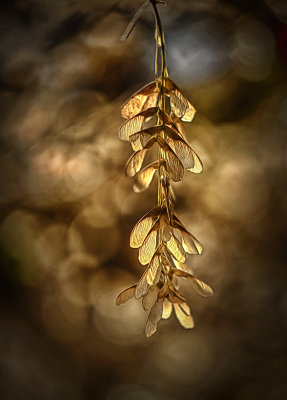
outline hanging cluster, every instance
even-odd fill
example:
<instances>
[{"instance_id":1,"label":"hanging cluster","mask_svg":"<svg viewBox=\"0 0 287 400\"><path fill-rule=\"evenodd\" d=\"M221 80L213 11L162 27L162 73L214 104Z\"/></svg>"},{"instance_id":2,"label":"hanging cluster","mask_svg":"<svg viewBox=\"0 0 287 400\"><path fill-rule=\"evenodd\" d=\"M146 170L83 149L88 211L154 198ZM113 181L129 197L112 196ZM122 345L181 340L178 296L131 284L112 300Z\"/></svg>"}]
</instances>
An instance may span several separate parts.
<instances>
[{"instance_id":1,"label":"hanging cluster","mask_svg":"<svg viewBox=\"0 0 287 400\"><path fill-rule=\"evenodd\" d=\"M169 77L166 66L165 55L164 37L155 1L151 1L156 16L156 68L155 81L149 84L133 95L121 108L121 114L126 120L121 127L119 133L120 139L130 142L134 152L126 163L125 172L128 177L135 177L135 182L133 188L136 193L141 192L148 189L156 173L158 178L158 194L157 205L138 221L130 234L130 247L139 249L139 260L142 265L148 265L138 283L125 290L117 297L116 304L119 305L134 297L138 299L142 298L142 303L144 310L149 311L146 327L146 336L150 336L156 331L159 320L169 318L173 309L181 325L186 328L192 328L194 323L189 306L178 289L178 278L184 278L190 281L193 287L200 295L211 296L213 292L210 286L189 273L185 264L187 254L201 254L202 248L199 242L183 225L174 209L175 197L171 184L182 180L185 169L198 174L202 171L202 162L193 149L188 145L181 121L191 122L195 114L195 109ZM148 153L154 154L151 149L157 149L157 159L143 168L144 161ZM157 50L161 49L161 76L157 77Z\"/></svg>"}]
</instances>

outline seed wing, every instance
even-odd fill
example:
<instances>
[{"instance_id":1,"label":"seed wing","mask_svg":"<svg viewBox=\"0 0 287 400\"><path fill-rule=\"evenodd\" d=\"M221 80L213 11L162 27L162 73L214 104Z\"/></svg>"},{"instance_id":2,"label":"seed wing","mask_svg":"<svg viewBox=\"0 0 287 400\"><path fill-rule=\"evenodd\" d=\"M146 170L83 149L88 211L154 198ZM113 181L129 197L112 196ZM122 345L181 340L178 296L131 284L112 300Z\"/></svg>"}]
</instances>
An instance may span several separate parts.
<instances>
[{"instance_id":1,"label":"seed wing","mask_svg":"<svg viewBox=\"0 0 287 400\"><path fill-rule=\"evenodd\" d=\"M192 329L194 326L194 321L192 315L191 317L190 309L187 303L180 303L178 304L173 304L176 316L179 322L184 328L188 329Z\"/></svg>"},{"instance_id":2,"label":"seed wing","mask_svg":"<svg viewBox=\"0 0 287 400\"><path fill-rule=\"evenodd\" d=\"M201 280L190 274L185 271L178 270L174 270L174 275L185 278L185 279L189 280L194 290L200 295L204 297L209 297L213 295L213 289L207 284Z\"/></svg>"},{"instance_id":3,"label":"seed wing","mask_svg":"<svg viewBox=\"0 0 287 400\"><path fill-rule=\"evenodd\" d=\"M136 289L136 285L134 285L130 287L121 292L118 296L116 300L116 304L117 306L125 303L129 300L135 296Z\"/></svg>"},{"instance_id":4,"label":"seed wing","mask_svg":"<svg viewBox=\"0 0 287 400\"><path fill-rule=\"evenodd\" d=\"M156 107L158 95L159 95L159 89L156 85L156 82L152 82L147 85L131 96L131 98L127 100L121 108L121 114L123 118L128 119L132 118L141 112L148 109L152 107Z\"/></svg>"},{"instance_id":5,"label":"seed wing","mask_svg":"<svg viewBox=\"0 0 287 400\"><path fill-rule=\"evenodd\" d=\"M187 232L182 232L182 243L183 247L187 253L192 254L201 254L203 250L203 249L200 243L191 233Z\"/></svg>"},{"instance_id":6,"label":"seed wing","mask_svg":"<svg viewBox=\"0 0 287 400\"><path fill-rule=\"evenodd\" d=\"M119 138L124 141L129 141L129 137L135 133L141 131L144 121L144 116L140 114L139 114L127 121L122 125L119 131Z\"/></svg>"},{"instance_id":7,"label":"seed wing","mask_svg":"<svg viewBox=\"0 0 287 400\"><path fill-rule=\"evenodd\" d=\"M158 142L160 147L164 150L165 154L165 160L167 168L167 170L171 179L175 182L177 182L183 179L184 172L184 168L181 162L177 156L171 148L163 138L159 137L158 136L157 141Z\"/></svg>"},{"instance_id":8,"label":"seed wing","mask_svg":"<svg viewBox=\"0 0 287 400\"><path fill-rule=\"evenodd\" d=\"M166 81L166 87L170 97L171 109L173 113L183 121L187 122L191 122L193 119L196 111L194 107L189 101L182 93L172 80L168 78Z\"/></svg>"},{"instance_id":9,"label":"seed wing","mask_svg":"<svg viewBox=\"0 0 287 400\"><path fill-rule=\"evenodd\" d=\"M136 151L143 149L145 147L149 140L152 136L156 136L161 130L161 126L153 126L155 127L148 128L133 134L129 137L133 150ZM151 139L155 141L155 138Z\"/></svg>"},{"instance_id":10,"label":"seed wing","mask_svg":"<svg viewBox=\"0 0 287 400\"><path fill-rule=\"evenodd\" d=\"M195 277L193 277L195 278L191 281L193 289L200 295L204 297L209 297L213 295L213 289L207 284L201 280Z\"/></svg>"},{"instance_id":11,"label":"seed wing","mask_svg":"<svg viewBox=\"0 0 287 400\"><path fill-rule=\"evenodd\" d=\"M166 319L170 318L172 311L172 303L170 303L166 298L163 303L163 308L162 319Z\"/></svg>"},{"instance_id":12,"label":"seed wing","mask_svg":"<svg viewBox=\"0 0 287 400\"><path fill-rule=\"evenodd\" d=\"M126 164L125 168L125 172L126 176L133 177L138 172L139 172L142 166L147 150L148 151L145 147L144 149L137 151L129 158Z\"/></svg>"},{"instance_id":13,"label":"seed wing","mask_svg":"<svg viewBox=\"0 0 287 400\"><path fill-rule=\"evenodd\" d=\"M136 151L128 160L126 164L125 169L126 176L133 177L136 173L140 171L141 168L146 154L149 149L153 146L155 142L155 138L151 138L142 150Z\"/></svg>"},{"instance_id":14,"label":"seed wing","mask_svg":"<svg viewBox=\"0 0 287 400\"><path fill-rule=\"evenodd\" d=\"M147 272L146 270L140 279L137 285L136 284L135 298L138 299L145 295L147 291L149 286L147 282L146 275L147 277Z\"/></svg>"},{"instance_id":15,"label":"seed wing","mask_svg":"<svg viewBox=\"0 0 287 400\"><path fill-rule=\"evenodd\" d=\"M142 130L143 125L146 119L151 117L156 114L158 108L154 107L147 110L145 110L134 116L134 117L123 123L119 131L119 135L120 139L125 141L129 141L130 136Z\"/></svg>"},{"instance_id":16,"label":"seed wing","mask_svg":"<svg viewBox=\"0 0 287 400\"><path fill-rule=\"evenodd\" d=\"M176 238L173 234L171 238L167 243L167 248L174 258L178 261L182 263L184 263L186 258L185 252L183 247L177 238Z\"/></svg>"},{"instance_id":17,"label":"seed wing","mask_svg":"<svg viewBox=\"0 0 287 400\"><path fill-rule=\"evenodd\" d=\"M154 176L154 175L158 168L158 162L156 161L150 164L137 174L136 178L135 183L133 187L134 192L139 193L147 189L150 185Z\"/></svg>"},{"instance_id":18,"label":"seed wing","mask_svg":"<svg viewBox=\"0 0 287 400\"><path fill-rule=\"evenodd\" d=\"M180 91L176 89L170 94L171 109L174 114L178 116L181 120L187 122L191 122L193 119L196 112L195 108L194 107L183 95Z\"/></svg>"},{"instance_id":19,"label":"seed wing","mask_svg":"<svg viewBox=\"0 0 287 400\"><path fill-rule=\"evenodd\" d=\"M140 131L142 132L138 132L130 136L129 141L130 139L131 145L134 151L138 151L143 149L146 145L148 142L150 138L150 135L145 131Z\"/></svg>"},{"instance_id":20,"label":"seed wing","mask_svg":"<svg viewBox=\"0 0 287 400\"><path fill-rule=\"evenodd\" d=\"M198 156L194 151L179 134L178 132L173 129L169 127L165 127L165 132L167 136L166 140L168 144L176 154L180 160L183 165L185 169L195 173L200 173L203 168L202 162Z\"/></svg>"},{"instance_id":21,"label":"seed wing","mask_svg":"<svg viewBox=\"0 0 287 400\"><path fill-rule=\"evenodd\" d=\"M157 222L153 227L150 232L145 239L142 245L139 249L139 260L142 265L144 265L148 264L151 260L156 250L157 240L157 236L159 224Z\"/></svg>"},{"instance_id":22,"label":"seed wing","mask_svg":"<svg viewBox=\"0 0 287 400\"><path fill-rule=\"evenodd\" d=\"M161 268L161 262L160 255L156 253L153 257L149 265L149 267L147 271L147 281L149 285L154 285L158 283L160 276Z\"/></svg>"},{"instance_id":23,"label":"seed wing","mask_svg":"<svg viewBox=\"0 0 287 400\"><path fill-rule=\"evenodd\" d=\"M159 217L160 210L161 209L157 206L152 209L144 216L139 220L133 229L130 235L130 247L135 248L136 248L140 247L143 243L146 237L147 236L158 217Z\"/></svg>"},{"instance_id":24,"label":"seed wing","mask_svg":"<svg viewBox=\"0 0 287 400\"><path fill-rule=\"evenodd\" d=\"M144 296L142 302L143 307L145 311L149 311L153 306L155 303L157 299L158 294L158 290L156 286L150 286L146 294Z\"/></svg>"},{"instance_id":25,"label":"seed wing","mask_svg":"<svg viewBox=\"0 0 287 400\"><path fill-rule=\"evenodd\" d=\"M185 251L186 252L190 254L201 254L203 249L199 241L184 227L176 216L174 216L173 227L179 230L181 237L182 244Z\"/></svg>"},{"instance_id":26,"label":"seed wing","mask_svg":"<svg viewBox=\"0 0 287 400\"><path fill-rule=\"evenodd\" d=\"M156 332L157 326L158 323L162 316L163 304L163 302L161 301L157 301L151 310L149 316L147 320L146 325L145 333L147 337L149 337Z\"/></svg>"}]
</instances>

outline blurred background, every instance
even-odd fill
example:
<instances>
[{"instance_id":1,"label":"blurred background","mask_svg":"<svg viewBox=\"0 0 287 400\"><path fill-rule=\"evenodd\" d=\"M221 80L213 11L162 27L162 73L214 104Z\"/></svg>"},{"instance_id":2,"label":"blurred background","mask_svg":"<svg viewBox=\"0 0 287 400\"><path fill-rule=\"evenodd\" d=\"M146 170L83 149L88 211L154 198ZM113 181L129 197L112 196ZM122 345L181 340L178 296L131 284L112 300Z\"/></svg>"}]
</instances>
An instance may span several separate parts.
<instances>
[{"instance_id":1,"label":"blurred background","mask_svg":"<svg viewBox=\"0 0 287 400\"><path fill-rule=\"evenodd\" d=\"M139 301L133 300L121 307L115 307L115 298L120 291L137 281L144 270L137 260L137 251L129 248L129 233L139 218L153 206L156 200L156 184L143 194L133 194L133 180L125 178L123 168L132 148L118 139L118 129L121 123L120 106L131 94L154 78L154 22L151 8L145 11L128 40L120 43L119 38L142 1L90 0L2 0L0 18L0 86L1 135L0 140L0 259L0 396L2 400L51 399L91 400L200 400L221 399L246 400L287 398L287 349L286 234L287 194L286 183L287 147L287 2L283 0L167 0L167 7L159 6L166 34L168 66L171 77L196 107L197 113L194 122L185 126L189 142L204 162L204 172L199 175L186 173L183 182L175 185L178 215L205 247L202 256L191 256L188 261L196 275L210 284L216 293L212 299L200 298L184 283L182 289L190 304L196 323L195 330L185 331L174 318L159 323L159 331L149 340L144 335L145 314Z\"/></svg>"}]
</instances>

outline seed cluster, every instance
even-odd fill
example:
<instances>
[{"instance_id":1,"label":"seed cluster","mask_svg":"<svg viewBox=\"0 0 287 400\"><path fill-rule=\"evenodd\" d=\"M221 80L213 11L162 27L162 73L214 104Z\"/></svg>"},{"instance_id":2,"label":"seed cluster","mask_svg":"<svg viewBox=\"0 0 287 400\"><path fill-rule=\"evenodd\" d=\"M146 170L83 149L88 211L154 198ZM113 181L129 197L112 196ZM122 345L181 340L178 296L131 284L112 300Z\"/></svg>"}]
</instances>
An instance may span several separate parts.
<instances>
[{"instance_id":1,"label":"seed cluster","mask_svg":"<svg viewBox=\"0 0 287 400\"><path fill-rule=\"evenodd\" d=\"M178 289L179 285L178 278L186 278L199 294L205 296L211 296L213 292L211 287L188 272L188 268L185 263L187 254L201 254L202 248L199 242L185 227L175 211L175 197L172 187L172 182L178 182L182 180L184 175L184 169L199 174L202 170L202 162L193 149L188 145L182 122L191 122L195 114L195 109L169 77L166 66L165 57L164 39L160 21L155 2L151 1L156 17L156 68L155 81L145 86L131 97L121 108L121 115L126 120L121 127L119 133L120 139L130 142L134 152L128 160L125 167L125 172L128 177L135 177L134 191L138 193L148 189L156 173L158 177L158 197L156 206L140 219L133 229L130 236L130 246L139 249L139 260L142 265L148 265L138 283L125 290L117 297L116 304L119 305L134 297L138 299L142 297L142 303L144 310L149 311L145 333L148 338L156 331L159 320L169 318L173 309L181 325L186 328L193 328L194 324L189 305ZM162 64L161 76L157 77L157 57L158 47L161 51L162 57ZM143 168L144 162L148 155L154 154L151 149L156 149L157 159Z\"/></svg>"}]
</instances>

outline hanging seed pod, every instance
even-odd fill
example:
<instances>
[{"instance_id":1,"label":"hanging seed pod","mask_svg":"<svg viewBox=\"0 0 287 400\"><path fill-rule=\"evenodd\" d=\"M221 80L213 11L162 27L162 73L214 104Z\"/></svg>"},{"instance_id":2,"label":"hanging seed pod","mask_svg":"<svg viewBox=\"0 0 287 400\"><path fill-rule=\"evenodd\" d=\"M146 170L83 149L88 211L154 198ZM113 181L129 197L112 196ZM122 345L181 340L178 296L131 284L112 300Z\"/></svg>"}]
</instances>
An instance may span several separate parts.
<instances>
[{"instance_id":1,"label":"hanging seed pod","mask_svg":"<svg viewBox=\"0 0 287 400\"><path fill-rule=\"evenodd\" d=\"M155 81L148 84L129 98L121 108L121 114L125 121L119 131L120 139L131 143L134 152L126 163L125 172L128 177L135 177L134 190L137 194L148 189L155 175L158 179L158 192L157 205L138 221L130 234L130 247L139 249L139 260L142 265L148 266L137 284L123 291L116 300L117 305L122 304L134 297L142 299L143 309L149 312L145 331L147 338L156 332L158 323L161 319L169 319L173 309L180 324L185 328L190 329L194 327L194 323L189 306L184 298L178 290L178 278L183 278L189 281L191 285L198 294L207 297L213 294L211 287L199 279L180 268L186 260L187 254L201 254L202 247L198 240L186 229L175 213L174 208L175 197L171 184L182 180L186 170L196 173L201 173L203 167L200 158L187 142L182 123L192 121L196 112L193 106L176 85L169 77L166 64L164 33L156 4L166 4L162 1L156 0L148 0L138 11L123 35L122 41L128 37L137 19L145 8L150 4L154 12L156 24L155 34L156 46L155 69ZM145 156L155 145L158 149L158 158L148 165L144 166ZM161 54L161 71L158 75L158 54L159 50Z\"/></svg>"}]
</instances>

